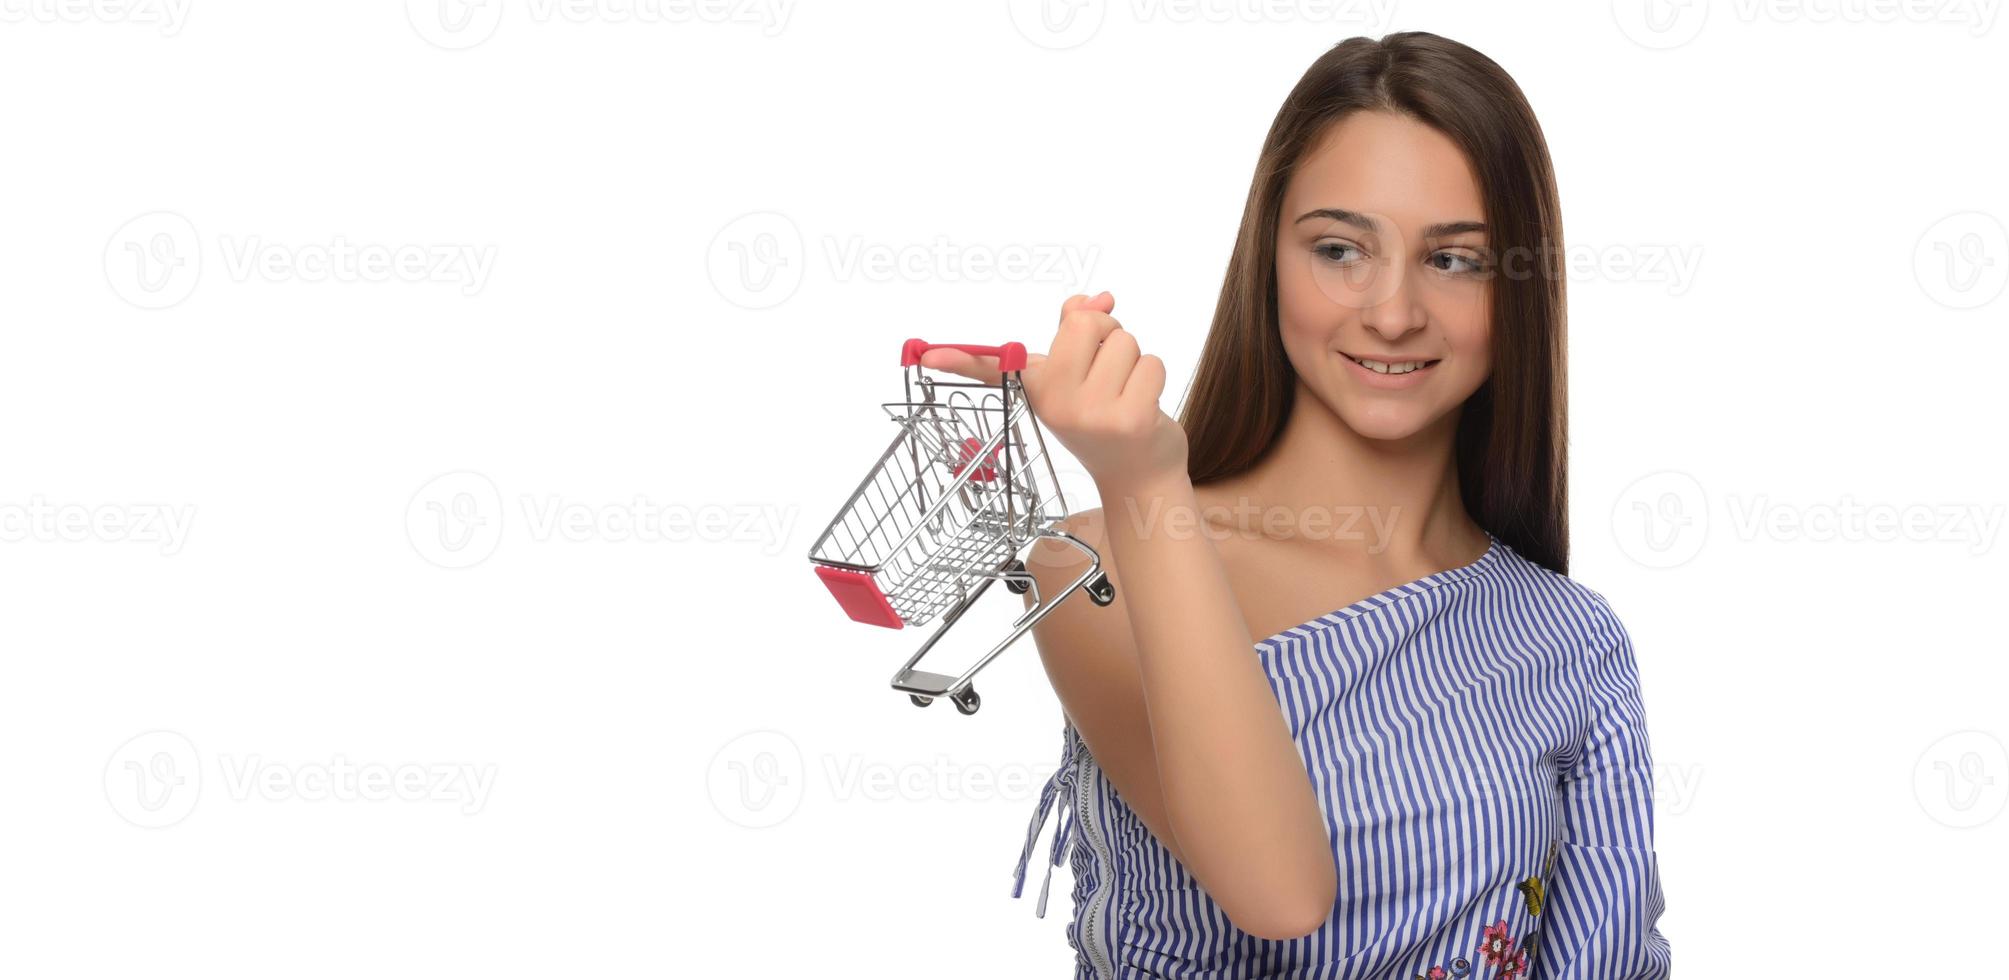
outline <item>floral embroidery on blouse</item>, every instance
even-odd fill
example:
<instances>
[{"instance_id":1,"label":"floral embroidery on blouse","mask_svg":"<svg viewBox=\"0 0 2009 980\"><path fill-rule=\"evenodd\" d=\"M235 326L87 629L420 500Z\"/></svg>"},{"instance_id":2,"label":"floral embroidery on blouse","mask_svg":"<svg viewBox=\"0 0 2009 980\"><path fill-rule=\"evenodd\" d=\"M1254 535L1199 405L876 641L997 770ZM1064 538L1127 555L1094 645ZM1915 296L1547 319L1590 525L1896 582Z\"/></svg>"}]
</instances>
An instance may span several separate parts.
<instances>
[{"instance_id":1,"label":"floral embroidery on blouse","mask_svg":"<svg viewBox=\"0 0 2009 980\"><path fill-rule=\"evenodd\" d=\"M1485 927L1478 950L1488 964L1496 967L1505 965L1513 950L1514 938L1508 933L1506 920L1500 920L1495 925Z\"/></svg>"},{"instance_id":2,"label":"floral embroidery on blouse","mask_svg":"<svg viewBox=\"0 0 2009 980\"><path fill-rule=\"evenodd\" d=\"M1492 980L1527 980L1527 955L1536 942L1531 935L1526 946L1517 950L1515 936L1507 931L1507 920L1499 920L1479 933L1479 955L1485 964L1499 970ZM1475 964L1462 956L1450 961L1450 966L1433 966L1416 975L1416 980L1464 980L1475 973ZM1537 893L1541 887L1537 881Z\"/></svg>"},{"instance_id":3,"label":"floral embroidery on blouse","mask_svg":"<svg viewBox=\"0 0 2009 980\"><path fill-rule=\"evenodd\" d=\"M1473 971L1472 964L1463 957L1452 959L1449 969L1441 965L1430 967L1427 972L1416 974L1416 980L1461 980L1472 976Z\"/></svg>"}]
</instances>

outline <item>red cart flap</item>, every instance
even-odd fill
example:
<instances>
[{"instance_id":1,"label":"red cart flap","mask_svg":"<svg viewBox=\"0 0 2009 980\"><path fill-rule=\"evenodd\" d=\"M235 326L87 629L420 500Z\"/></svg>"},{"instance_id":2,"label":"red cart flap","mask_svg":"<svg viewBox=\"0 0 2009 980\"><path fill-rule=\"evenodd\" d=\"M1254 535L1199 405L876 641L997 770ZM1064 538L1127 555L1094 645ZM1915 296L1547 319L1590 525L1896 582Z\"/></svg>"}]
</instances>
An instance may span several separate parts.
<instances>
[{"instance_id":1,"label":"red cart flap","mask_svg":"<svg viewBox=\"0 0 2009 980\"><path fill-rule=\"evenodd\" d=\"M903 628L903 622L871 575L867 573L817 564L814 570L849 617L857 622L897 629Z\"/></svg>"}]
</instances>

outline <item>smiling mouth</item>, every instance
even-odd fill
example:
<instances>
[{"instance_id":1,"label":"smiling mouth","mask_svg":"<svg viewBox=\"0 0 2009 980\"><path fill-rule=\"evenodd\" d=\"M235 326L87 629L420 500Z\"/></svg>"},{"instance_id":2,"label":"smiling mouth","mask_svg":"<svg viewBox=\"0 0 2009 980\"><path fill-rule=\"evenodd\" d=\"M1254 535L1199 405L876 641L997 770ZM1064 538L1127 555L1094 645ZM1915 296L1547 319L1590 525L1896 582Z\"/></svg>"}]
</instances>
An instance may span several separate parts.
<instances>
[{"instance_id":1,"label":"smiling mouth","mask_svg":"<svg viewBox=\"0 0 2009 980\"><path fill-rule=\"evenodd\" d=\"M1406 374L1432 367L1439 363L1442 359L1398 361L1385 361L1355 357L1342 351L1342 355L1355 363L1379 374L1394 375Z\"/></svg>"}]
</instances>

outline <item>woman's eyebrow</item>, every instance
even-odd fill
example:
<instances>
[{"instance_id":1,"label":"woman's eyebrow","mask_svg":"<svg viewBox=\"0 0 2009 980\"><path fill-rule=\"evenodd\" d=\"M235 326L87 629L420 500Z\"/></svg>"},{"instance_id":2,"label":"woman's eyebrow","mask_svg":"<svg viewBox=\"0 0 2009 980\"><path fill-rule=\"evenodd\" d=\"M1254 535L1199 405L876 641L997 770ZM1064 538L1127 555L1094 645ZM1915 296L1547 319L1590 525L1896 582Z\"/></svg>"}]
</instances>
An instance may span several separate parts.
<instances>
[{"instance_id":1,"label":"woman's eyebrow","mask_svg":"<svg viewBox=\"0 0 2009 980\"><path fill-rule=\"evenodd\" d=\"M1372 217L1342 208L1321 208L1307 212L1296 219L1295 224L1318 217L1343 222L1369 232L1379 232L1379 225ZM1486 233L1487 227L1483 222L1468 220L1432 224L1424 229L1423 237L1427 239L1439 238L1470 232Z\"/></svg>"},{"instance_id":2,"label":"woman's eyebrow","mask_svg":"<svg viewBox=\"0 0 2009 980\"><path fill-rule=\"evenodd\" d=\"M1484 233L1488 230L1483 222L1466 220L1431 225L1424 229L1424 238L1429 239L1447 237L1458 234L1471 232Z\"/></svg>"},{"instance_id":3,"label":"woman's eyebrow","mask_svg":"<svg viewBox=\"0 0 2009 980\"><path fill-rule=\"evenodd\" d=\"M1293 224L1316 218L1324 218L1338 221L1353 225L1365 231L1372 232L1378 231L1378 224L1374 219L1363 214L1340 208L1320 208L1305 213L1295 220Z\"/></svg>"}]
</instances>

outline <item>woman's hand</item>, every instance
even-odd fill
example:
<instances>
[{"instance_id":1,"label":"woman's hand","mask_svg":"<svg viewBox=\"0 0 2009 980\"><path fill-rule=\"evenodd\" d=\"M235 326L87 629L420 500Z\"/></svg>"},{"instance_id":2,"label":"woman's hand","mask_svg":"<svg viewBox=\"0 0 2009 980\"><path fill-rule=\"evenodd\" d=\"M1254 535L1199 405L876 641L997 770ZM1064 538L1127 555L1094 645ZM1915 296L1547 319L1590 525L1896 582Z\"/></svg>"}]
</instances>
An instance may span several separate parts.
<instances>
[{"instance_id":1,"label":"woman's hand","mask_svg":"<svg viewBox=\"0 0 2009 980\"><path fill-rule=\"evenodd\" d=\"M1172 475L1184 478L1188 443L1182 428L1158 406L1167 376L1161 358L1140 353L1138 342L1111 314L1115 299L1106 291L1093 297L1074 295L1063 303L1059 327L1045 356L1030 352L1020 378L1037 419L1077 458L1102 488L1139 486ZM922 366L992 384L1000 383L997 359L942 347L922 354Z\"/></svg>"}]
</instances>

